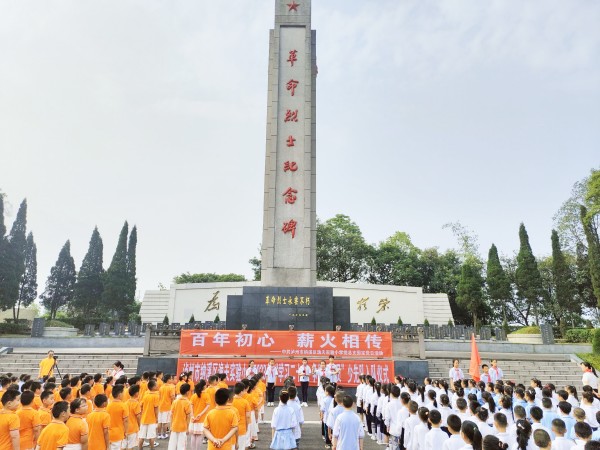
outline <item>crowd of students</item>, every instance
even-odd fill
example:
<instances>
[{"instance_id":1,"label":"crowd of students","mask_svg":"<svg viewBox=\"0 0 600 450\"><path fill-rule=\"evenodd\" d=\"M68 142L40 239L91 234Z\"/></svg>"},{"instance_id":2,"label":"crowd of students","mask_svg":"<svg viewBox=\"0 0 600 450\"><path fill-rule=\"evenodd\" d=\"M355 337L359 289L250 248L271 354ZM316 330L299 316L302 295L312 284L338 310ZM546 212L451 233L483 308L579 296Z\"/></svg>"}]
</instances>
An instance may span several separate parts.
<instances>
[{"instance_id":1,"label":"crowd of students","mask_svg":"<svg viewBox=\"0 0 600 450\"><path fill-rule=\"evenodd\" d=\"M597 388L598 378L590 363L582 363L584 387L580 399L574 386L557 387L550 383L544 385L536 378L532 378L528 386L504 380L502 371L498 369L496 360L492 360L493 376L486 363L482 368L485 382L466 379L459 367L459 361L455 360L449 372L449 380L425 378L422 384L396 376L395 383L381 383L368 375L361 375L356 394L358 415L369 437L392 450L496 450L500 449L517 450L600 450L600 402Z\"/></svg>"}]
</instances>

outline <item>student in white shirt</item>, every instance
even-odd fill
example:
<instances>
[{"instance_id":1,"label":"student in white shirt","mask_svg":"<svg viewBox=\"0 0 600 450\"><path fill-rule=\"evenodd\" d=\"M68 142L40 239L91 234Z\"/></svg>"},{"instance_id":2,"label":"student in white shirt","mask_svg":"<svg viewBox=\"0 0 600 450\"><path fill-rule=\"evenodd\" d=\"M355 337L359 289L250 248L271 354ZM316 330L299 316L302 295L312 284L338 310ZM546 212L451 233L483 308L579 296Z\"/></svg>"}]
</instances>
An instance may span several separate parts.
<instances>
[{"instance_id":1,"label":"student in white shirt","mask_svg":"<svg viewBox=\"0 0 600 450\"><path fill-rule=\"evenodd\" d=\"M387 445L389 441L388 438L388 431L385 423L383 414L385 406L389 403L389 398L388 385L385 383L381 385L381 394L378 400L377 407L377 421L378 425L377 440L378 445Z\"/></svg>"},{"instance_id":2,"label":"student in white shirt","mask_svg":"<svg viewBox=\"0 0 600 450\"><path fill-rule=\"evenodd\" d=\"M390 390L389 402L385 406L383 412L383 420L389 435L389 446L391 450L399 450L399 442L400 434L398 431L398 413L403 407L400 397L400 388L396 385L391 385Z\"/></svg>"},{"instance_id":3,"label":"student in white shirt","mask_svg":"<svg viewBox=\"0 0 600 450\"><path fill-rule=\"evenodd\" d=\"M410 401L410 396L407 391L400 394L400 401L402 405L397 414L396 421L394 428L394 438L391 443L390 450L398 450L404 447L404 427L406 420L410 417L409 407ZM397 444L397 448L393 446ZM395 438L397 435L397 439Z\"/></svg>"},{"instance_id":4,"label":"student in white shirt","mask_svg":"<svg viewBox=\"0 0 600 450\"><path fill-rule=\"evenodd\" d=\"M451 434L448 440L445 441L442 447L442 450L458 450L465 446L465 442L463 440L461 436L461 428L462 422L458 416L454 414L450 414L447 419L447 424L448 432Z\"/></svg>"},{"instance_id":5,"label":"student in white shirt","mask_svg":"<svg viewBox=\"0 0 600 450\"><path fill-rule=\"evenodd\" d=\"M288 405L289 395L285 390L282 390L279 396L280 402L273 412L271 424L272 432L272 439L270 448L285 449L292 449L296 448L296 439L294 435L294 429L298 424L295 411L292 407Z\"/></svg>"},{"instance_id":6,"label":"student in white shirt","mask_svg":"<svg viewBox=\"0 0 600 450\"><path fill-rule=\"evenodd\" d=\"M329 364L327 364L326 369L326 376L330 379L331 383L335 385L339 382L341 369L340 369L339 365L335 364L334 359L335 359L334 355L330 355L329 358Z\"/></svg>"},{"instance_id":7,"label":"student in white shirt","mask_svg":"<svg viewBox=\"0 0 600 450\"><path fill-rule=\"evenodd\" d=\"M345 395L342 400L344 412L337 417L335 421L332 435L333 437L333 448L337 450L358 450L363 448L362 442L364 438L364 430L360 421L357 415L351 411L353 404L352 397Z\"/></svg>"},{"instance_id":8,"label":"student in white shirt","mask_svg":"<svg viewBox=\"0 0 600 450\"><path fill-rule=\"evenodd\" d=\"M463 440L465 445L460 450L482 450L482 442L483 438L480 432L478 426L474 422L470 421L466 421L462 423L461 430L461 436Z\"/></svg>"},{"instance_id":9,"label":"student in white shirt","mask_svg":"<svg viewBox=\"0 0 600 450\"><path fill-rule=\"evenodd\" d=\"M513 447L516 442L515 435L507 432L508 425L507 418L505 414L499 412L494 415L494 433L497 438L502 442L506 444L510 447Z\"/></svg>"},{"instance_id":10,"label":"student in white shirt","mask_svg":"<svg viewBox=\"0 0 600 450\"><path fill-rule=\"evenodd\" d=\"M278 370L275 364L275 359L271 358L265 372L265 375L267 383L267 406L274 406L275 386L278 374Z\"/></svg>"},{"instance_id":11,"label":"student in white shirt","mask_svg":"<svg viewBox=\"0 0 600 450\"><path fill-rule=\"evenodd\" d=\"M585 411L587 421L594 431L596 429L600 426L599 425L596 419L596 413L598 410L594 405L594 400L595 398L592 392L584 392L582 395L582 400L579 407Z\"/></svg>"},{"instance_id":12,"label":"student in white shirt","mask_svg":"<svg viewBox=\"0 0 600 450\"><path fill-rule=\"evenodd\" d=\"M333 430L337 417L344 412L343 399L346 394L343 391L339 390L334 394L334 399L337 406L333 407L333 401L330 407L325 422L330 435L330 439L334 438L333 437Z\"/></svg>"},{"instance_id":13,"label":"student in white shirt","mask_svg":"<svg viewBox=\"0 0 600 450\"><path fill-rule=\"evenodd\" d=\"M461 398L457 400L456 410L457 410L456 416L457 415L461 420L462 421L471 420L471 415L468 411L467 406L467 401L463 398Z\"/></svg>"},{"instance_id":14,"label":"student in white shirt","mask_svg":"<svg viewBox=\"0 0 600 450\"><path fill-rule=\"evenodd\" d=\"M552 423L552 432L556 437L552 443L552 450L569 450L575 445L574 441L565 437L567 433L565 422L561 419L554 419ZM535 437L535 431L534 433L534 439Z\"/></svg>"},{"instance_id":15,"label":"student in white shirt","mask_svg":"<svg viewBox=\"0 0 600 450\"><path fill-rule=\"evenodd\" d=\"M459 367L459 360L454 358L453 362L453 366L449 371L449 384L453 386L456 381L464 380L464 375L462 371Z\"/></svg>"},{"instance_id":16,"label":"student in white shirt","mask_svg":"<svg viewBox=\"0 0 600 450\"><path fill-rule=\"evenodd\" d=\"M588 362L582 362L580 365L583 373L582 380L583 386L591 386L594 391L598 392L598 377L596 372L593 366Z\"/></svg>"},{"instance_id":17,"label":"student in white shirt","mask_svg":"<svg viewBox=\"0 0 600 450\"><path fill-rule=\"evenodd\" d=\"M411 448L414 430L417 425L419 424L420 420L417 414L419 408L417 403L411 399L408 406L409 413L409 417L405 420L403 425L404 433L404 437L403 444L404 448L409 449Z\"/></svg>"},{"instance_id":18,"label":"student in white shirt","mask_svg":"<svg viewBox=\"0 0 600 450\"><path fill-rule=\"evenodd\" d=\"M411 440L411 446L406 449L410 450L424 450L425 446L425 437L429 430L428 424L429 414L429 410L425 407L421 407L418 411L418 415L420 422L414 428Z\"/></svg>"},{"instance_id":19,"label":"student in white shirt","mask_svg":"<svg viewBox=\"0 0 600 450\"><path fill-rule=\"evenodd\" d=\"M591 440L592 432L590 425L584 422L577 422L574 427L574 431L576 439L575 440L575 445L570 450L584 450L586 443Z\"/></svg>"},{"instance_id":20,"label":"student in white shirt","mask_svg":"<svg viewBox=\"0 0 600 450\"><path fill-rule=\"evenodd\" d=\"M254 360L250 360L249 362L249 366L246 370L246 378L249 379L251 378L258 373L258 369L256 368Z\"/></svg>"},{"instance_id":21,"label":"student in white shirt","mask_svg":"<svg viewBox=\"0 0 600 450\"><path fill-rule=\"evenodd\" d=\"M535 444L540 450L550 450L555 448L550 436L546 431L542 430L535 430L532 437Z\"/></svg>"},{"instance_id":22,"label":"student in white shirt","mask_svg":"<svg viewBox=\"0 0 600 450\"><path fill-rule=\"evenodd\" d=\"M532 434L532 428L527 420L519 420L516 424L517 429L516 444L513 448L516 450L535 450L535 445L533 441Z\"/></svg>"},{"instance_id":23,"label":"student in white shirt","mask_svg":"<svg viewBox=\"0 0 600 450\"><path fill-rule=\"evenodd\" d=\"M445 441L449 439L448 435L440 429L441 421L441 413L437 410L434 409L429 412L429 422L431 426L431 430L428 431L425 436L425 443L424 450L437 450L441 449Z\"/></svg>"},{"instance_id":24,"label":"student in white shirt","mask_svg":"<svg viewBox=\"0 0 600 450\"><path fill-rule=\"evenodd\" d=\"M489 369L489 373L491 378L491 382L495 384L498 381L503 379L504 375L502 369L499 368L497 364L497 360L492 358L491 362L491 366L493 366Z\"/></svg>"},{"instance_id":25,"label":"student in white shirt","mask_svg":"<svg viewBox=\"0 0 600 450\"><path fill-rule=\"evenodd\" d=\"M489 435L484 437L482 442L482 446L483 450L507 450L511 447L500 439L500 438L494 435Z\"/></svg>"},{"instance_id":26,"label":"student in white shirt","mask_svg":"<svg viewBox=\"0 0 600 450\"><path fill-rule=\"evenodd\" d=\"M356 395L357 413L362 423L364 424L364 390L366 381L364 373L359 376L359 383L356 389Z\"/></svg>"},{"instance_id":27,"label":"student in white shirt","mask_svg":"<svg viewBox=\"0 0 600 450\"><path fill-rule=\"evenodd\" d=\"M312 370L308 363L307 358L302 358L302 364L298 368L297 372L301 386L301 399L302 401L301 406L306 407L308 406L307 402L308 398L308 390L311 373L312 375Z\"/></svg>"},{"instance_id":28,"label":"student in white shirt","mask_svg":"<svg viewBox=\"0 0 600 450\"><path fill-rule=\"evenodd\" d=\"M578 407L579 407L579 402L577 394L577 391L575 387L571 385L569 385L564 389L569 393L567 401L571 404L573 408Z\"/></svg>"}]
</instances>

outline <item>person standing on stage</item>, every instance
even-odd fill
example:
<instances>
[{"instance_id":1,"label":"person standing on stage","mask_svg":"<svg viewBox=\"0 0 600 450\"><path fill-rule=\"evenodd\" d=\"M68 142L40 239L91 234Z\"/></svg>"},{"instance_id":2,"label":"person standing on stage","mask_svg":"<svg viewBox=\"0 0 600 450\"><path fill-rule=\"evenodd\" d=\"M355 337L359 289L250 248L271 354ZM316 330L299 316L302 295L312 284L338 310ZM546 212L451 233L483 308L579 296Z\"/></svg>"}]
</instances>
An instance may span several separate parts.
<instances>
[{"instance_id":1,"label":"person standing on stage","mask_svg":"<svg viewBox=\"0 0 600 450\"><path fill-rule=\"evenodd\" d=\"M491 382L495 384L498 380L502 380L503 378L503 370L498 367L496 359L492 359L494 360L491 360L491 367L489 371L490 379L491 377Z\"/></svg>"},{"instance_id":2,"label":"person standing on stage","mask_svg":"<svg viewBox=\"0 0 600 450\"><path fill-rule=\"evenodd\" d=\"M250 360L249 362L249 366L246 370L246 378L249 379L251 378L258 373L258 369L256 368L254 360Z\"/></svg>"},{"instance_id":3,"label":"person standing on stage","mask_svg":"<svg viewBox=\"0 0 600 450\"><path fill-rule=\"evenodd\" d=\"M459 367L459 360L454 358L453 362L453 366L449 371L449 376L450 386L454 386L454 382L462 380L464 379L464 375L462 371Z\"/></svg>"},{"instance_id":4,"label":"person standing on stage","mask_svg":"<svg viewBox=\"0 0 600 450\"><path fill-rule=\"evenodd\" d=\"M320 363L320 368L316 369L314 373L316 376L317 385L321 385L321 379L322 377L326 377L326 362L327 361L323 360Z\"/></svg>"},{"instance_id":5,"label":"person standing on stage","mask_svg":"<svg viewBox=\"0 0 600 450\"><path fill-rule=\"evenodd\" d=\"M339 366L340 365L335 364L334 361L334 355L330 355L329 358L329 364L326 365L326 375L330 380L330 382L334 385L336 385L339 381L340 377L339 376L341 370Z\"/></svg>"},{"instance_id":6,"label":"person standing on stage","mask_svg":"<svg viewBox=\"0 0 600 450\"><path fill-rule=\"evenodd\" d=\"M39 372L38 377L40 381L44 381L44 378L47 378L53 376L53 370L55 365L54 352L51 350L49 350L46 358L42 359L39 364Z\"/></svg>"},{"instance_id":7,"label":"person standing on stage","mask_svg":"<svg viewBox=\"0 0 600 450\"><path fill-rule=\"evenodd\" d=\"M275 364L275 359L271 358L265 372L265 376L267 380L267 406L274 406L275 386L276 381L278 374L278 370Z\"/></svg>"},{"instance_id":8,"label":"person standing on stage","mask_svg":"<svg viewBox=\"0 0 600 450\"><path fill-rule=\"evenodd\" d=\"M307 358L302 358L302 364L299 366L298 371L299 380L301 384L302 402L301 406L306 407L308 406L307 401L308 397L308 393L309 381L312 371L309 365Z\"/></svg>"}]
</instances>

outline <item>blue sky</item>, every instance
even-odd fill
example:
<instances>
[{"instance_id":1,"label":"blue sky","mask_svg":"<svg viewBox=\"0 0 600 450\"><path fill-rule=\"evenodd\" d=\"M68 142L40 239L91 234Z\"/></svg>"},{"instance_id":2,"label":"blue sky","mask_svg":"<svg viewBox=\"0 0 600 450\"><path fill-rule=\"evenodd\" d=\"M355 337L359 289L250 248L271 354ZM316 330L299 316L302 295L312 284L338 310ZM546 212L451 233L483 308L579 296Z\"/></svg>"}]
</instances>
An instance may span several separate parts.
<instances>
[{"instance_id":1,"label":"blue sky","mask_svg":"<svg viewBox=\"0 0 600 450\"><path fill-rule=\"evenodd\" d=\"M40 291L64 241L70 238L77 267L85 253L93 227L97 224L105 243L105 266L109 264L123 219L139 227L138 264L139 289L151 289L182 272L236 272L251 276L247 260L257 254L261 238L268 51L268 31L273 25L273 1L78 1L0 2L0 189L8 195L10 223L22 198L29 201L29 223L38 245ZM370 1L314 0L313 28L317 30L317 131L318 215L322 220L343 212L357 222L369 242L379 242L398 230L408 232L417 246L446 248L457 246L445 223L459 221L477 233L483 254L493 241L505 255L518 249L518 223L525 222L535 254L549 254L552 217L569 194L572 185L600 163L600 3L593 1Z\"/></svg>"}]
</instances>

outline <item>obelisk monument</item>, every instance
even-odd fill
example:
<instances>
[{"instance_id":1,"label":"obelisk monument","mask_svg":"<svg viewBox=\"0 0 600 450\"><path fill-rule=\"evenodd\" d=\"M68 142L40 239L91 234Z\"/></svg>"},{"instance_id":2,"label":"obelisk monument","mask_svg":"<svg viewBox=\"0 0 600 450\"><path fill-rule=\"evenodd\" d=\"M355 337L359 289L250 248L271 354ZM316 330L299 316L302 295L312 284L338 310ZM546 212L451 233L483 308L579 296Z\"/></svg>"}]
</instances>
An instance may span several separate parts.
<instances>
[{"instance_id":1,"label":"obelisk monument","mask_svg":"<svg viewBox=\"0 0 600 450\"><path fill-rule=\"evenodd\" d=\"M315 144L316 122L315 118L316 82L316 64L315 31L311 29L311 0L275 0L275 26L270 32L266 150L261 280L263 286L302 287L316 286L316 161Z\"/></svg>"}]
</instances>

